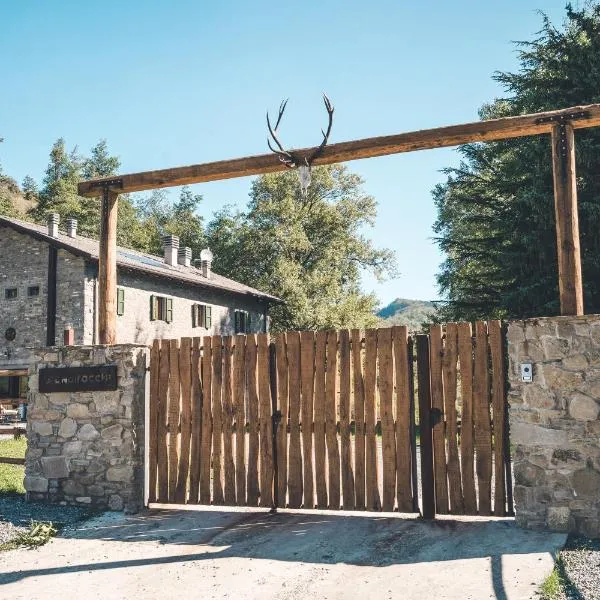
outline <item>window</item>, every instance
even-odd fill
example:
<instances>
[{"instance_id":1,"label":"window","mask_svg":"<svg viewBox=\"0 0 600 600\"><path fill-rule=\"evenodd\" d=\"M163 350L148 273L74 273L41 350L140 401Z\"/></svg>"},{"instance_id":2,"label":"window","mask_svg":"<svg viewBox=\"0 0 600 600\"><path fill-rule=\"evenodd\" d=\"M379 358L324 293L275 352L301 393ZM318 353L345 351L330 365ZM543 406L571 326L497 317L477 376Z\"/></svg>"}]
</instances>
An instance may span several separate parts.
<instances>
[{"instance_id":1,"label":"window","mask_svg":"<svg viewBox=\"0 0 600 600\"><path fill-rule=\"evenodd\" d=\"M150 321L162 320L170 324L173 320L173 299L165 297L152 295L150 298Z\"/></svg>"},{"instance_id":2,"label":"window","mask_svg":"<svg viewBox=\"0 0 600 600\"><path fill-rule=\"evenodd\" d=\"M13 299L17 298L18 294L18 289L16 288L8 288L6 289L5 290L5 298L8 299Z\"/></svg>"},{"instance_id":3,"label":"window","mask_svg":"<svg viewBox=\"0 0 600 600\"><path fill-rule=\"evenodd\" d=\"M117 315L120 316L124 315L125 294L125 290L122 288L118 288L117 291Z\"/></svg>"},{"instance_id":4,"label":"window","mask_svg":"<svg viewBox=\"0 0 600 600\"><path fill-rule=\"evenodd\" d=\"M206 329L210 329L212 324L212 307L207 305L197 304L192 304L192 327L202 327Z\"/></svg>"},{"instance_id":5,"label":"window","mask_svg":"<svg viewBox=\"0 0 600 600\"><path fill-rule=\"evenodd\" d=\"M251 315L246 311L236 310L234 316L235 329L235 333L251 333Z\"/></svg>"},{"instance_id":6,"label":"window","mask_svg":"<svg viewBox=\"0 0 600 600\"><path fill-rule=\"evenodd\" d=\"M30 286L29 285L27 295L28 293L28 297L38 297L40 293L40 288L37 284L36 286Z\"/></svg>"}]
</instances>

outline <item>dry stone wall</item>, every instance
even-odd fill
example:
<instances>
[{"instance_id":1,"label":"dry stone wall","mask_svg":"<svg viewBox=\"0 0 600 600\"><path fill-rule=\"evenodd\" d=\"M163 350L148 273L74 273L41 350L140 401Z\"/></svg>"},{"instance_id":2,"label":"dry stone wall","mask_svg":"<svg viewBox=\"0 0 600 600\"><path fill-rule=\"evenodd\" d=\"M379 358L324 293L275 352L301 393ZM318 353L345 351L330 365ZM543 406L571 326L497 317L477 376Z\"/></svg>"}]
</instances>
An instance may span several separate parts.
<instances>
[{"instance_id":1,"label":"dry stone wall","mask_svg":"<svg viewBox=\"0 0 600 600\"><path fill-rule=\"evenodd\" d=\"M530 528L575 532L600 538L600 316L595 316L546 318L512 322L508 325L510 428L510 436L513 452L515 483L514 493L517 523ZM521 381L521 367L522 363L532 363L533 379L528 383Z\"/></svg>"},{"instance_id":2,"label":"dry stone wall","mask_svg":"<svg viewBox=\"0 0 600 600\"><path fill-rule=\"evenodd\" d=\"M145 346L119 345L115 346L77 346L36 350L30 370L25 485L28 499L135 512L143 506L144 480L144 421L146 374L149 358L149 351ZM39 393L38 370L45 367L79 367L93 365L117 365L118 389L114 391Z\"/></svg>"}]
</instances>

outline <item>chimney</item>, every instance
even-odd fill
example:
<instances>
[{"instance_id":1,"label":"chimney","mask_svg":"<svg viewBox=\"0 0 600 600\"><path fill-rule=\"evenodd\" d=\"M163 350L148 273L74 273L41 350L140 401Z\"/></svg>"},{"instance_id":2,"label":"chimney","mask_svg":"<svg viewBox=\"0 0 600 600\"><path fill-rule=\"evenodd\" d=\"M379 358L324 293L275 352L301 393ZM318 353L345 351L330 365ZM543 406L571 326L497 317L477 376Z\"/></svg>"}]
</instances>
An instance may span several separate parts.
<instances>
[{"instance_id":1,"label":"chimney","mask_svg":"<svg viewBox=\"0 0 600 600\"><path fill-rule=\"evenodd\" d=\"M72 238L76 238L77 236L77 227L78 223L76 218L71 217L66 220L67 233L68 237Z\"/></svg>"},{"instance_id":2,"label":"chimney","mask_svg":"<svg viewBox=\"0 0 600 600\"><path fill-rule=\"evenodd\" d=\"M166 264L172 266L177 265L177 261L179 245L179 237L172 235L167 235L163 237L164 255L164 259Z\"/></svg>"},{"instance_id":3,"label":"chimney","mask_svg":"<svg viewBox=\"0 0 600 600\"><path fill-rule=\"evenodd\" d=\"M58 228L60 220L60 217L58 213L52 212L53 213L48 213L47 218L48 231L48 235L55 238L58 237Z\"/></svg>"},{"instance_id":4,"label":"chimney","mask_svg":"<svg viewBox=\"0 0 600 600\"><path fill-rule=\"evenodd\" d=\"M187 267L191 267L192 256L192 252L191 248L187 247L179 248L178 255L178 263L183 266Z\"/></svg>"},{"instance_id":5,"label":"chimney","mask_svg":"<svg viewBox=\"0 0 600 600\"><path fill-rule=\"evenodd\" d=\"M213 254L208 247L207 249L202 250L200 254L201 266L202 274L205 278L210 279L211 275L211 270L213 258Z\"/></svg>"}]
</instances>

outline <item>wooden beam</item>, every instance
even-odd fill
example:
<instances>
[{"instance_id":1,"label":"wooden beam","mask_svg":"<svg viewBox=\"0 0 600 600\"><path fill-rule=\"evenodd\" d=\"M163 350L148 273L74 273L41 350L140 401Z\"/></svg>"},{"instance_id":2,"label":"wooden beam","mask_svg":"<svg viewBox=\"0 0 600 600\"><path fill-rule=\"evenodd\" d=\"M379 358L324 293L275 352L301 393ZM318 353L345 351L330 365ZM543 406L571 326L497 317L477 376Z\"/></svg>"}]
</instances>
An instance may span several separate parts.
<instances>
[{"instance_id":1,"label":"wooden beam","mask_svg":"<svg viewBox=\"0 0 600 600\"><path fill-rule=\"evenodd\" d=\"M22 369L0 369L0 377L21 376L27 376L28 374L28 369L24 369L20 368Z\"/></svg>"},{"instance_id":2,"label":"wooden beam","mask_svg":"<svg viewBox=\"0 0 600 600\"><path fill-rule=\"evenodd\" d=\"M576 182L574 132L572 124L563 122L552 126L552 150L556 224L559 276L559 288L561 315L584 315L582 278Z\"/></svg>"},{"instance_id":3,"label":"wooden beam","mask_svg":"<svg viewBox=\"0 0 600 600\"><path fill-rule=\"evenodd\" d=\"M473 142L486 142L551 132L554 122L562 116L569 116L573 129L600 126L600 103L547 112L482 121L339 143L326 146L321 156L314 161L315 166L419 150L460 145ZM78 195L89 197L98 196L102 193L101 181L111 181L119 193L123 193L249 176L282 171L286 168L273 153L209 163L123 175L117 179L111 177L79 182ZM296 154L311 153L312 149L295 150Z\"/></svg>"},{"instance_id":4,"label":"wooden beam","mask_svg":"<svg viewBox=\"0 0 600 600\"><path fill-rule=\"evenodd\" d=\"M116 249L116 239L118 204L118 194L105 187L102 199L98 278L99 288L98 308L99 322L99 344L116 344L116 316L117 284Z\"/></svg>"}]
</instances>

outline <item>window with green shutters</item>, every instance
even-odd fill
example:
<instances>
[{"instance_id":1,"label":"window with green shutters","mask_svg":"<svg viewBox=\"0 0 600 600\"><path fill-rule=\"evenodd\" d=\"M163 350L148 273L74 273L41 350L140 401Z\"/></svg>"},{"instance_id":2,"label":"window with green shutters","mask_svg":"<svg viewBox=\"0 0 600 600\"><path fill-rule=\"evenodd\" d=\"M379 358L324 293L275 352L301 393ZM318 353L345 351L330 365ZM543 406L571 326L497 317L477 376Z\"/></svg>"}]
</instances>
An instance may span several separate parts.
<instances>
[{"instance_id":1,"label":"window with green shutters","mask_svg":"<svg viewBox=\"0 0 600 600\"><path fill-rule=\"evenodd\" d=\"M118 288L117 291L117 315L121 316L124 315L125 305L125 290L122 288Z\"/></svg>"},{"instance_id":2,"label":"window with green shutters","mask_svg":"<svg viewBox=\"0 0 600 600\"><path fill-rule=\"evenodd\" d=\"M192 327L202 327L206 329L210 329L212 324L212 307L207 305L198 304L194 304L192 307Z\"/></svg>"},{"instance_id":3,"label":"window with green shutters","mask_svg":"<svg viewBox=\"0 0 600 600\"><path fill-rule=\"evenodd\" d=\"M174 313L173 308L173 299L165 297L152 295L150 298L150 320L152 321L161 320L170 323L172 322Z\"/></svg>"},{"instance_id":4,"label":"window with green shutters","mask_svg":"<svg viewBox=\"0 0 600 600\"><path fill-rule=\"evenodd\" d=\"M234 314L234 323L235 333L251 333L251 315L246 311L236 310Z\"/></svg>"}]
</instances>

